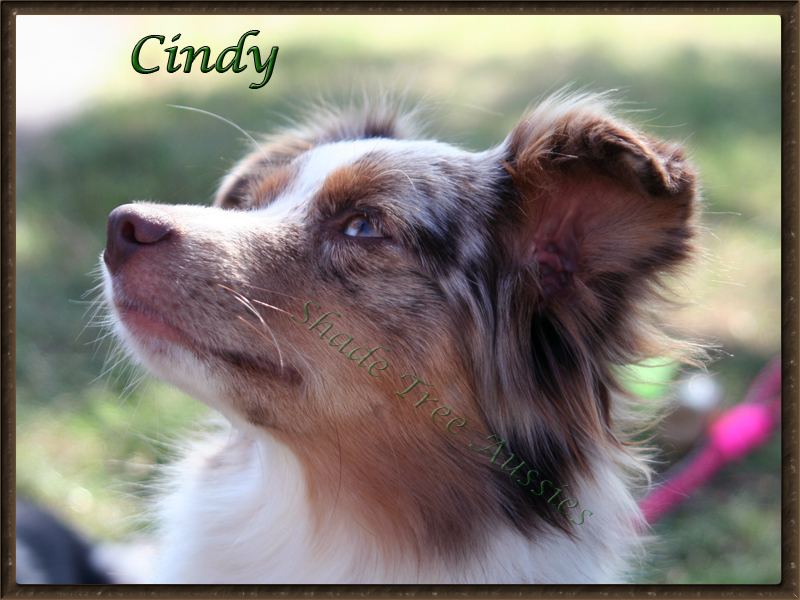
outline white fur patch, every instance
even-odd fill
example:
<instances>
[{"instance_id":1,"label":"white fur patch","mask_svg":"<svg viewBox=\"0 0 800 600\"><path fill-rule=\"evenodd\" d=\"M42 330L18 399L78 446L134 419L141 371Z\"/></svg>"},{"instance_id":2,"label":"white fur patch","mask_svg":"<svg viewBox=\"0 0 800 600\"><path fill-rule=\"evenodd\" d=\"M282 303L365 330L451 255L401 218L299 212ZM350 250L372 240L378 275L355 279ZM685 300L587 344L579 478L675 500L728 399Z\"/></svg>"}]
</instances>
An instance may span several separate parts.
<instances>
[{"instance_id":1,"label":"white fur patch","mask_svg":"<svg viewBox=\"0 0 800 600\"><path fill-rule=\"evenodd\" d=\"M300 218L306 213L312 198L323 186L327 177L339 169L353 164L366 155L375 152L398 155L414 155L421 159L443 157L453 159L464 158L468 153L447 144L433 141L410 141L380 138L375 139L344 141L319 146L305 153L301 167L288 188L281 193L277 199L264 208L252 212L256 214L278 220Z\"/></svg>"}]
</instances>

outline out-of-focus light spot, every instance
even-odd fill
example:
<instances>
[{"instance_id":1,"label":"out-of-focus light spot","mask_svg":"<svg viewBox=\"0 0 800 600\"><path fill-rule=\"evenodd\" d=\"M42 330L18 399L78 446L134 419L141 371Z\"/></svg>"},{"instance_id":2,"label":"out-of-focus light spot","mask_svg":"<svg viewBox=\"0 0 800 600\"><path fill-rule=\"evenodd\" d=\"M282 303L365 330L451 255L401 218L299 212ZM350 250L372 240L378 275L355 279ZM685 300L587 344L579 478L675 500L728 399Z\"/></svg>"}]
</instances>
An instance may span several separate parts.
<instances>
[{"instance_id":1,"label":"out-of-focus light spot","mask_svg":"<svg viewBox=\"0 0 800 600\"><path fill-rule=\"evenodd\" d=\"M683 384L681 398L685 405L699 412L704 413L710 412L718 406L722 398L723 392L721 386L712 376L704 374L697 374Z\"/></svg>"},{"instance_id":2,"label":"out-of-focus light spot","mask_svg":"<svg viewBox=\"0 0 800 600\"><path fill-rule=\"evenodd\" d=\"M731 334L738 339L745 341L753 340L758 331L757 321L751 312L744 310L733 312L728 322L728 327Z\"/></svg>"},{"instance_id":3,"label":"out-of-focus light spot","mask_svg":"<svg viewBox=\"0 0 800 600\"><path fill-rule=\"evenodd\" d=\"M16 19L16 112L18 121L29 127L45 126L56 120L70 115L101 95L104 87L108 85L109 70L123 69L129 66L117 60L125 41L121 34L125 25L125 16L89 15L18 15ZM69 68L58 68L54 58L60 50L69 52Z\"/></svg>"},{"instance_id":4,"label":"out-of-focus light spot","mask_svg":"<svg viewBox=\"0 0 800 600\"><path fill-rule=\"evenodd\" d=\"M76 512L83 514L88 513L94 507L94 499L92 493L81 487L75 487L69 492L67 500L69 507Z\"/></svg>"}]
</instances>

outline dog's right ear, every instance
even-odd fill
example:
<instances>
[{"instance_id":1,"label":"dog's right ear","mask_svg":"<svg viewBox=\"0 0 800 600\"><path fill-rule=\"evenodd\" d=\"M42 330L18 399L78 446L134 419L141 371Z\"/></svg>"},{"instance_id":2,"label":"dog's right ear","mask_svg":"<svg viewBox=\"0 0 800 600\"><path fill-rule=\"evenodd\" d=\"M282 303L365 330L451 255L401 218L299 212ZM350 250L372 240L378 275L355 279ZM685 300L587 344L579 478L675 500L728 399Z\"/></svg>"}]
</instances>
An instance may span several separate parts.
<instances>
[{"instance_id":1,"label":"dog's right ear","mask_svg":"<svg viewBox=\"0 0 800 600\"><path fill-rule=\"evenodd\" d=\"M505 141L503 163L513 179L513 198L520 218L510 237L511 254L519 267L532 267L536 272L540 296L547 302L554 301L579 279L579 286L592 285L600 278L611 275L618 281L640 280L671 270L688 256L694 231L692 223L696 208L696 176L678 145L656 141L611 118L603 108L579 99L572 102L545 104L520 122Z\"/></svg>"},{"instance_id":2,"label":"dog's right ear","mask_svg":"<svg viewBox=\"0 0 800 600\"><path fill-rule=\"evenodd\" d=\"M506 214L511 215L504 240L512 267L522 285L515 303L528 306L538 315L555 317L561 330L569 329L588 346L605 345L610 335L620 339L626 337L626 313L636 312L637 302L657 293L661 276L672 272L693 254L694 217L697 210L696 174L677 145L654 140L616 119L596 100L582 98L548 101L521 121L502 145L500 161L510 175L510 187Z\"/></svg>"}]
</instances>

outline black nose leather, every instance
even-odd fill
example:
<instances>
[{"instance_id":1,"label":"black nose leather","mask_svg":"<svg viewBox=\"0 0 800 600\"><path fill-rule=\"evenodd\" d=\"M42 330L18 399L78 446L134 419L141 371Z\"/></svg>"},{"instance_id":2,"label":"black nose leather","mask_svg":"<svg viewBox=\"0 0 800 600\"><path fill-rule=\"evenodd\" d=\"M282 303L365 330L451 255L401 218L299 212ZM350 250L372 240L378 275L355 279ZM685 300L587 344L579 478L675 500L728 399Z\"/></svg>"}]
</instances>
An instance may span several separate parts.
<instances>
[{"instance_id":1,"label":"black nose leather","mask_svg":"<svg viewBox=\"0 0 800 600\"><path fill-rule=\"evenodd\" d=\"M107 232L107 245L103 255L104 262L112 273L118 269L134 254L143 248L162 243L169 238L174 231L174 224L169 215L164 212L152 207L131 204L119 207L112 211L109 217Z\"/></svg>"}]
</instances>

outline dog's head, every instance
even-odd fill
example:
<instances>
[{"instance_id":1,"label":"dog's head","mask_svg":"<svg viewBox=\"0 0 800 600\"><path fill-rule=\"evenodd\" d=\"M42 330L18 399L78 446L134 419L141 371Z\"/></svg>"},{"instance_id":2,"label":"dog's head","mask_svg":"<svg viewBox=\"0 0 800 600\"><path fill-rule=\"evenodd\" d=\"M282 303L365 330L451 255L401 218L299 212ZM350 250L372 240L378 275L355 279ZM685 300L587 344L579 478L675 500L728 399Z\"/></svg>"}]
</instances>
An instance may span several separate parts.
<instances>
[{"instance_id":1,"label":"dog's head","mask_svg":"<svg viewBox=\"0 0 800 600\"><path fill-rule=\"evenodd\" d=\"M615 368L658 352L647 309L668 276L690 257L697 201L695 175L678 146L651 139L611 116L597 97L552 98L524 118L497 149L475 154L438 142L409 139L407 122L385 105L323 118L303 130L276 136L239 164L222 184L213 208L136 203L112 212L105 255L107 290L122 338L148 369L216 408L243 427L265 432L289 444L307 465L312 496L320 503L337 487L377 508L365 518L376 530L387 519L401 524L421 545L477 535L471 522L506 520L528 533L545 524L569 531L569 521L476 452L492 434L508 441L504 449L543 477L561 484L592 477L592 462L599 454L621 451L612 398L619 391Z\"/></svg>"}]
</instances>

